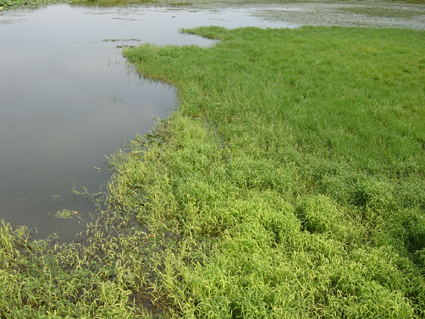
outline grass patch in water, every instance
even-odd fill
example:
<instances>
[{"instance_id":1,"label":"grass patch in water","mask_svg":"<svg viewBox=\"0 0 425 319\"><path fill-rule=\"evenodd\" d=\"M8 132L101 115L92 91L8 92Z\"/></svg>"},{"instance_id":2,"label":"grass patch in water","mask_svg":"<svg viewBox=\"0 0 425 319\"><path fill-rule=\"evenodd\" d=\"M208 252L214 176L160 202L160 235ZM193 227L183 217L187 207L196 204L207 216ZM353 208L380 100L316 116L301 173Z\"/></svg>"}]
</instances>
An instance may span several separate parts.
<instances>
[{"instance_id":1,"label":"grass patch in water","mask_svg":"<svg viewBox=\"0 0 425 319\"><path fill-rule=\"evenodd\" d=\"M424 33L411 30L309 27L279 30L250 28L227 30L217 26L185 31L222 41L210 48L144 45L124 50L125 55L145 76L174 84L179 88L180 109L169 119L160 123L152 134L136 138L109 160L114 173L109 188L108 211L101 211L99 219L89 225L85 244L56 245L51 241L31 241L25 229L13 230L4 222L0 228L0 280L4 288L0 292L0 317L103 317L266 318L422 318L425 313L424 263L425 259L425 123L425 92Z\"/></svg>"},{"instance_id":2,"label":"grass patch in water","mask_svg":"<svg viewBox=\"0 0 425 319\"><path fill-rule=\"evenodd\" d=\"M349 7L345 8L340 8L339 10L352 14L352 13L365 15L371 17L395 18L400 18L409 19L418 16L424 15L423 11L416 10L412 10L408 8L402 8L404 9L399 8L395 9L396 8L374 7Z\"/></svg>"}]
</instances>

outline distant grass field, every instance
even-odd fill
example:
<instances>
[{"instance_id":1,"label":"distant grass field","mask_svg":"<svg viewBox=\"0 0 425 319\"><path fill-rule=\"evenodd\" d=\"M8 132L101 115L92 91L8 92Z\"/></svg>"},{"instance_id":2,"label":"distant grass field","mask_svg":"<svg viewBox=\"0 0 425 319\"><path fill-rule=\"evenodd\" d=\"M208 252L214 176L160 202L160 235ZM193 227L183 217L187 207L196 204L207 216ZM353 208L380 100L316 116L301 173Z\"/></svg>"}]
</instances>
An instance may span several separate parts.
<instances>
[{"instance_id":1,"label":"distant grass field","mask_svg":"<svg viewBox=\"0 0 425 319\"><path fill-rule=\"evenodd\" d=\"M208 2L196 0L185 1L175 0L134 0L130 1L126 0L0 0L0 11L6 8L11 8L26 5L40 5L59 2L62 3L67 3L84 4L88 6L98 6L102 7L138 4L170 6L175 6L173 5L182 6L197 4L216 3L220 5L224 3L231 4L244 4L255 3L259 4L264 3L264 0L252 0L248 2L245 0L229 0L225 1L219 0L209 0ZM385 16L394 15L397 17L401 15L405 15L406 13L391 12L391 10L387 10L379 11L367 9L354 10L346 10L355 13L359 13L376 15L376 14ZM425 0L389 0L381 2L421 3L425 3ZM289 0L280 0L272 2L277 4L288 3L312 2L308 0L297 0L293 1ZM329 0L322 0L323 3L347 3L347 1ZM351 0L350 3L355 3L356 1ZM416 14L414 12L409 14ZM377 1L372 1L376 3Z\"/></svg>"},{"instance_id":2,"label":"distant grass field","mask_svg":"<svg viewBox=\"0 0 425 319\"><path fill-rule=\"evenodd\" d=\"M62 0L0 0L0 5L1 9L0 10L3 10L3 8L8 8L26 5L33 5L31 6L37 5L41 5L45 4L58 2Z\"/></svg>"},{"instance_id":3,"label":"distant grass field","mask_svg":"<svg viewBox=\"0 0 425 319\"><path fill-rule=\"evenodd\" d=\"M114 173L109 187L108 210L102 212L99 220L89 226L87 243L53 246L47 241L30 241L24 229L13 230L4 222L0 228L0 318L61 317L182 318L423 318L425 314L425 59L425 32L390 29L304 27L297 29L268 29L248 28L228 30L217 26L184 31L221 41L211 48L145 45L124 50L124 55L145 77L174 84L178 89L180 107L170 118L162 121L150 135L137 137L109 160Z\"/></svg>"}]
</instances>

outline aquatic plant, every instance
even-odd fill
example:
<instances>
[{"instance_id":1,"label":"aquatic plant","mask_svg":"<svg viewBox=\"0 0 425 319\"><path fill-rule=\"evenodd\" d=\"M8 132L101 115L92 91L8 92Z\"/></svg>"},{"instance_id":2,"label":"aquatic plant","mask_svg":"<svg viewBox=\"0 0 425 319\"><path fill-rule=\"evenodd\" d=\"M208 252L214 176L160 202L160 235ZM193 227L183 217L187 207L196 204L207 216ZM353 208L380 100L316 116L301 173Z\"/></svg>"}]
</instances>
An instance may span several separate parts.
<instances>
[{"instance_id":1,"label":"aquatic plant","mask_svg":"<svg viewBox=\"0 0 425 319\"><path fill-rule=\"evenodd\" d=\"M73 210L65 209L60 210L62 211L57 211L55 214L55 218L66 219L73 218L76 214L77 216L78 212Z\"/></svg>"}]
</instances>

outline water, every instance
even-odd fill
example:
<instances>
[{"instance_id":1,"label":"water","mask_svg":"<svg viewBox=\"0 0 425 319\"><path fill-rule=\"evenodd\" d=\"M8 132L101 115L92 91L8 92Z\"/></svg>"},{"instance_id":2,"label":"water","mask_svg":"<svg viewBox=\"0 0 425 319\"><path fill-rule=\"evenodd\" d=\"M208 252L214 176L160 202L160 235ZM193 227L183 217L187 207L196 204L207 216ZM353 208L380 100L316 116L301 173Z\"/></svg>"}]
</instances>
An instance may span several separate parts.
<instances>
[{"instance_id":1,"label":"water","mask_svg":"<svg viewBox=\"0 0 425 319\"><path fill-rule=\"evenodd\" d=\"M136 7L113 7L103 8L62 4L33 9L25 9L0 13L0 218L14 226L25 225L31 227L34 238L44 238L53 233L58 234L62 241L70 241L84 228L95 208L84 196L74 197L71 193L74 184L77 189L85 187L91 192L103 191L112 173L106 169L105 156L114 152L127 140L133 138L137 133L146 134L156 118L166 117L177 105L175 89L165 84L153 83L141 78L129 68L122 56L119 45L135 45L146 42L162 45L167 44L208 46L214 44L209 40L194 36L179 34L178 29L207 25L220 25L230 28L246 26L275 27L285 27L289 25L281 22L268 22L252 16L249 9L208 10L194 11L183 9ZM64 209L79 212L71 219L55 219L55 213Z\"/></svg>"}]
</instances>

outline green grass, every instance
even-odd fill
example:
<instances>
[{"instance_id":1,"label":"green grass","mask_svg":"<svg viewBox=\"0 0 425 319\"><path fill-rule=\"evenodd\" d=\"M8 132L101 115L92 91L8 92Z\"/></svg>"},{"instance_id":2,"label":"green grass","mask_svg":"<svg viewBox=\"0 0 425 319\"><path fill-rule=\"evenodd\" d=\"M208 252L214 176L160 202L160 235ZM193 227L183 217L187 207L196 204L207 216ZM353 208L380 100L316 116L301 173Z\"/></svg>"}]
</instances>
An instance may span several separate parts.
<instances>
[{"instance_id":1,"label":"green grass","mask_svg":"<svg viewBox=\"0 0 425 319\"><path fill-rule=\"evenodd\" d=\"M25 5L32 5L30 6L39 5L53 3L60 2L60 0L0 0L0 10L3 10L3 8L10 8Z\"/></svg>"},{"instance_id":2,"label":"green grass","mask_svg":"<svg viewBox=\"0 0 425 319\"><path fill-rule=\"evenodd\" d=\"M164 287L184 317L213 318L292 318L300 317L395 318L420 317L424 315L423 260L425 248L424 175L425 61L421 52L425 49L424 33L411 31L310 27L292 30L263 30L252 28L231 30L209 27L186 31L222 41L212 48L143 45L125 51L125 55L146 76L168 82L178 86L181 107L169 123L170 139L146 161L128 161L132 168L126 180L134 176L145 194L139 218L159 230L164 223L166 231L182 236L178 245L167 253ZM122 185L138 194L132 181Z\"/></svg>"},{"instance_id":3,"label":"green grass","mask_svg":"<svg viewBox=\"0 0 425 319\"><path fill-rule=\"evenodd\" d=\"M384 8L362 7L350 7L348 8L340 8L339 10L349 13L359 14L364 15L371 17L390 18L399 18L410 19L419 16L424 15L423 11L415 10L408 10L404 9L404 10L388 8L382 7Z\"/></svg>"},{"instance_id":4,"label":"green grass","mask_svg":"<svg viewBox=\"0 0 425 319\"><path fill-rule=\"evenodd\" d=\"M159 123L151 135L136 138L109 160L114 173L109 188L108 209L101 210L99 219L88 226L86 243L59 246L50 241L31 241L25 229L12 230L6 223L0 227L0 283L0 318L67 317L104 317L263 318L422 318L425 314L425 122L425 58L425 33L410 30L312 27L279 30L250 28L228 30L218 27L203 27L185 32L222 40L211 48L145 45L124 50L124 54L145 77L174 84L178 89L180 107L170 118Z\"/></svg>"}]
</instances>

